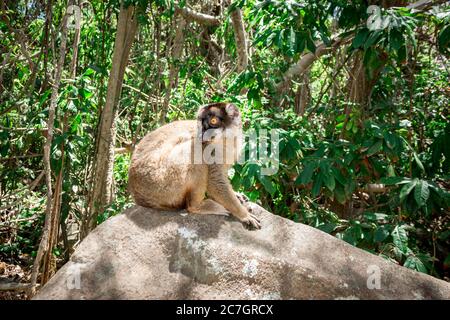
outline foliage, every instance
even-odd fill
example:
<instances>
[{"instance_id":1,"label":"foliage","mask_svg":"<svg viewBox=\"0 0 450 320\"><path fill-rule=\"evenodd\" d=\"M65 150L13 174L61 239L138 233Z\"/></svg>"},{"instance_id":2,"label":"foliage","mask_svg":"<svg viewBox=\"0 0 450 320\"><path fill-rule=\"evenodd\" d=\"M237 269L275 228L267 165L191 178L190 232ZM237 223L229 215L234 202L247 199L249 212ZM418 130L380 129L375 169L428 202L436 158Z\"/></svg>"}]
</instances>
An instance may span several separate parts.
<instances>
[{"instance_id":1,"label":"foliage","mask_svg":"<svg viewBox=\"0 0 450 320\"><path fill-rule=\"evenodd\" d=\"M233 186L274 213L299 222L306 223L352 244L405 266L449 280L450 252L449 179L450 175L449 68L450 13L448 4L416 11L397 6L380 8L382 26L375 30L368 26L367 1L314 0L296 1L257 0L234 1L232 7L222 11L223 23L217 27L205 27L190 21L184 33L184 55L175 62L170 55L174 33L175 1L132 1L124 4L139 6L139 33L133 45L117 110L116 123L116 148L123 148L157 127L169 83L169 68L177 66L176 86L170 96L166 121L193 118L199 105L213 101L235 102L242 110L245 131L275 130L279 137L278 172L274 175L263 175L261 169L267 165L259 161L236 164L229 173ZM61 39L59 32L66 3L54 0L51 18L46 13L49 2L40 0L26 1L8 2L0 24L0 259L18 261L20 256L35 254L43 226L46 188L43 178L30 192L30 186L43 170L42 157L54 71ZM120 1L90 1L80 9L83 17L74 78L70 73L74 52L75 29L69 29L66 62L60 87L51 156L53 182L62 172L61 228L72 245L79 240L79 227L87 209L101 112L105 102ZM130 154L116 154L113 174L115 200L98 219L99 223L131 206L132 202L126 190ZM279 92L277 85L289 67L316 49L321 42L328 46L338 37L351 39L315 61L305 74L294 77L288 88ZM236 7L241 7L249 40L250 63L246 70L238 74L233 66L237 53L230 13ZM213 15L218 13L212 1L181 1L177 5ZM59 256L70 251L62 240L55 251ZM350 93L362 90L364 101L356 99ZM300 108L301 99L308 101Z\"/></svg>"}]
</instances>

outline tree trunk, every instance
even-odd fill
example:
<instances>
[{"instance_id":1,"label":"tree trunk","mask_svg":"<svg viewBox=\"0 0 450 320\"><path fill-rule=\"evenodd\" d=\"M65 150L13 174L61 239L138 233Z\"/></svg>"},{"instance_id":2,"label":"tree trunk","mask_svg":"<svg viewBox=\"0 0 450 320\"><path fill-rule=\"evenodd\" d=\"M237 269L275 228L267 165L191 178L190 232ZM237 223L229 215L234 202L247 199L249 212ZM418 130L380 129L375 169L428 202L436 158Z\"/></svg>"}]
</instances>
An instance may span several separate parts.
<instances>
[{"instance_id":1,"label":"tree trunk","mask_svg":"<svg viewBox=\"0 0 450 320\"><path fill-rule=\"evenodd\" d=\"M92 190L89 202L89 207L88 212L83 222L81 233L81 238L83 238L97 225L97 218L111 202L113 197L112 189L113 181L114 150L115 146L115 119L116 109L120 96L125 69L133 41L138 28L135 6L130 6L126 8L122 5L120 11L117 26L112 65L109 79L105 105L102 111L97 138L97 146L92 184Z\"/></svg>"},{"instance_id":2,"label":"tree trunk","mask_svg":"<svg viewBox=\"0 0 450 320\"><path fill-rule=\"evenodd\" d=\"M372 72L372 76L369 80L364 64L363 57L363 52L356 52L352 67L350 71L350 76L347 89L348 94L348 98L351 103L350 105L346 105L345 110L346 116L342 130L341 138L345 132L349 116L352 110L351 105L357 106L361 112L360 122L364 122L364 116L367 110L367 107L370 101L372 91L378 79L387 59L387 55L383 52L379 57L382 63Z\"/></svg>"},{"instance_id":3,"label":"tree trunk","mask_svg":"<svg viewBox=\"0 0 450 320\"><path fill-rule=\"evenodd\" d=\"M236 45L237 54L238 58L237 65L237 73L244 71L247 67L248 63L248 52L247 39L243 21L241 9L237 7L231 14L231 19L233 26Z\"/></svg>"},{"instance_id":4,"label":"tree trunk","mask_svg":"<svg viewBox=\"0 0 450 320\"><path fill-rule=\"evenodd\" d=\"M310 72L308 71L300 78L301 82L301 83L298 88L297 91L295 98L295 110L298 115L303 116L307 107L310 102L311 97L310 90Z\"/></svg>"},{"instance_id":5,"label":"tree trunk","mask_svg":"<svg viewBox=\"0 0 450 320\"><path fill-rule=\"evenodd\" d=\"M64 226L66 224L61 224L61 211L62 191L65 166L65 144L61 143L60 149L61 153L61 164L60 171L56 178L53 199L51 230L49 241L49 248L51 249L46 252L43 262L43 266L41 283L46 283L56 271L56 265L53 254L53 249L57 244L59 229L60 225ZM70 79L75 80L76 76L76 71L78 60L78 48L80 40L80 29L78 26L75 30L73 44L72 60L70 66ZM69 114L65 113L63 117L61 130L63 135L67 132ZM77 5L80 3L76 0L73 4ZM70 250L67 246L65 250Z\"/></svg>"},{"instance_id":6,"label":"tree trunk","mask_svg":"<svg viewBox=\"0 0 450 320\"><path fill-rule=\"evenodd\" d=\"M363 52L358 52L355 56L352 67L350 71L350 78L348 84L348 92L350 101L357 104L361 106L365 106L367 104L372 87L369 83L369 81L367 78L365 68L363 62Z\"/></svg>"},{"instance_id":7,"label":"tree trunk","mask_svg":"<svg viewBox=\"0 0 450 320\"><path fill-rule=\"evenodd\" d=\"M71 66L71 79L75 79L76 75L77 66L78 60L78 49L80 41L80 30L78 27L75 31L73 46L73 54Z\"/></svg>"},{"instance_id":8,"label":"tree trunk","mask_svg":"<svg viewBox=\"0 0 450 320\"><path fill-rule=\"evenodd\" d=\"M186 27L187 22L181 14L175 14L175 23L177 27L176 33L174 39L172 49L172 61L170 65L169 76L169 84L166 93L159 121L161 125L165 123L165 120L169 106L172 91L176 86L178 76L179 66L178 68L179 61L182 55L183 48L184 42L184 31Z\"/></svg>"},{"instance_id":9,"label":"tree trunk","mask_svg":"<svg viewBox=\"0 0 450 320\"><path fill-rule=\"evenodd\" d=\"M62 21L61 36L61 44L59 52L59 57L55 73L50 102L49 111L48 110L47 135L46 142L44 146L44 164L46 181L47 193L44 228L36 257L33 266L31 277L30 295L34 295L40 266L43 258L47 253L51 252L52 248L50 244L52 243L52 237L54 233L54 221L57 219L53 204L52 179L50 156L54 128L55 112L57 104L59 87L64 65L67 40L67 15L66 13ZM43 284L47 277L43 277ZM50 262L44 261L46 265Z\"/></svg>"}]
</instances>

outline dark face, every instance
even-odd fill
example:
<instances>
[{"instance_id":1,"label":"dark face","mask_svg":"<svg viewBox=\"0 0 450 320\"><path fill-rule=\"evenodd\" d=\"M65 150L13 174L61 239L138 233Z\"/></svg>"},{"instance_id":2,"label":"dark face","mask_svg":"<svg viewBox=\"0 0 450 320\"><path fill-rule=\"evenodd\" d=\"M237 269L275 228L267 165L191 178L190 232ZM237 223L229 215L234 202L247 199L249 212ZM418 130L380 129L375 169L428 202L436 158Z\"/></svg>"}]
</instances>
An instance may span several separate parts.
<instances>
[{"instance_id":1,"label":"dark face","mask_svg":"<svg viewBox=\"0 0 450 320\"><path fill-rule=\"evenodd\" d=\"M202 124L205 131L209 129L216 129L224 126L225 124L226 118L227 116L223 108L221 108L214 106L210 106L207 110L205 115L202 120Z\"/></svg>"},{"instance_id":2,"label":"dark face","mask_svg":"<svg viewBox=\"0 0 450 320\"><path fill-rule=\"evenodd\" d=\"M204 132L210 129L226 128L230 124L232 119L231 115L227 114L227 103L216 103L214 104L206 105L199 110L198 119L201 123L203 133Z\"/></svg>"}]
</instances>

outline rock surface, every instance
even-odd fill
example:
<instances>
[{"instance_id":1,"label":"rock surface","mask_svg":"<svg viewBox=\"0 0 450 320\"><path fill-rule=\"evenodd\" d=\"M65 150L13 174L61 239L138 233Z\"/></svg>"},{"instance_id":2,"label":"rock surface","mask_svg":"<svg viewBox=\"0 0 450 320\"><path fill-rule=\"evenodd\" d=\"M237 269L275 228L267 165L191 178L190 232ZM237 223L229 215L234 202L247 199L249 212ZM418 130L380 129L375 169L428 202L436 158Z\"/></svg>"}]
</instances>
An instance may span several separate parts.
<instances>
[{"instance_id":1,"label":"rock surface","mask_svg":"<svg viewBox=\"0 0 450 320\"><path fill-rule=\"evenodd\" d=\"M314 228L273 215L255 204L249 204L262 222L262 230L248 231L232 217L216 215L189 215L184 212L160 212L150 209L136 206L106 221L92 232L79 246L71 258L39 292L33 299L450 299L450 284L427 275L410 270L359 249Z\"/></svg>"}]
</instances>

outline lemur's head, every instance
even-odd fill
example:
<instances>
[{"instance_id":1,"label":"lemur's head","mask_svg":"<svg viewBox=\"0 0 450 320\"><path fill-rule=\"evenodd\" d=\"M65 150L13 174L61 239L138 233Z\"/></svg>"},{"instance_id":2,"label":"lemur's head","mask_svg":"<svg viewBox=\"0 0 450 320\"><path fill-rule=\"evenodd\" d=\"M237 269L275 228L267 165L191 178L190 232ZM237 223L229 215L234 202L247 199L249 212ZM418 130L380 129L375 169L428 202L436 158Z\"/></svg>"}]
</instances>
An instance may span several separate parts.
<instances>
[{"instance_id":1,"label":"lemur's head","mask_svg":"<svg viewBox=\"0 0 450 320\"><path fill-rule=\"evenodd\" d=\"M209 141L217 139L218 136L233 134L242 128L241 116L238 108L234 104L230 103L221 102L219 103L214 103L203 106L198 110L197 120L201 129L201 133L204 140ZM206 136L211 138L205 140Z\"/></svg>"}]
</instances>

